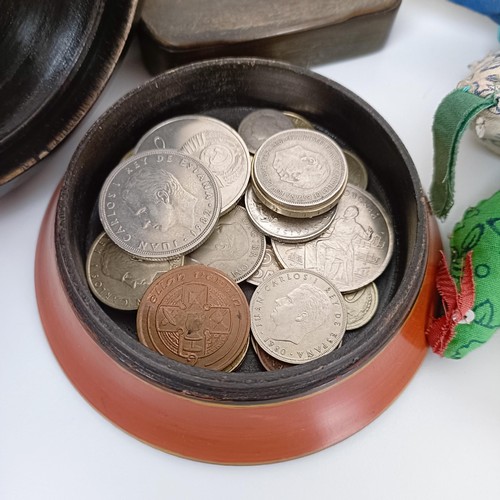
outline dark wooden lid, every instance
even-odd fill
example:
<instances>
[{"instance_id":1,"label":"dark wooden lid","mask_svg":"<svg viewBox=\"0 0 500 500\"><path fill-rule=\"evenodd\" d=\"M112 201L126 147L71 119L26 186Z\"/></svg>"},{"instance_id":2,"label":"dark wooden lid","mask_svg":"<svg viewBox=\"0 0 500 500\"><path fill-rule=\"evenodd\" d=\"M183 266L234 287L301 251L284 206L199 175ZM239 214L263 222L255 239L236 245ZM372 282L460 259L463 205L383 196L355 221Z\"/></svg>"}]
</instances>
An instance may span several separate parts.
<instances>
[{"instance_id":1,"label":"dark wooden lid","mask_svg":"<svg viewBox=\"0 0 500 500\"><path fill-rule=\"evenodd\" d=\"M125 44L137 6L137 0L119 0L112 2L105 0L74 2L59 0L48 2L19 2L15 0L4 0L0 25L0 107L0 196L25 179L33 166L53 149L70 133L96 100L113 70Z\"/></svg>"}]
</instances>

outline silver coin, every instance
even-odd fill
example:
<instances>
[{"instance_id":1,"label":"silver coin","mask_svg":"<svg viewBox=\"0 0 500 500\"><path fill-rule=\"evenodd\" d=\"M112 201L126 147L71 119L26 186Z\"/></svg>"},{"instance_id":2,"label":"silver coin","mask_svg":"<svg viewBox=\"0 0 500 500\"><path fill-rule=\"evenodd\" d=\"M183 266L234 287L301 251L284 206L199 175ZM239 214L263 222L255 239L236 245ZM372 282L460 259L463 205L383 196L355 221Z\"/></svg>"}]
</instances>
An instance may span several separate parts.
<instances>
[{"instance_id":1,"label":"silver coin","mask_svg":"<svg viewBox=\"0 0 500 500\"><path fill-rule=\"evenodd\" d=\"M209 169L216 179L221 192L222 202L221 215L229 212L237 203L243 194L249 181L251 164L249 152L244 141L236 131L225 123L217 119L201 115L186 115L173 118L159 124L148 132L141 138L136 147L136 152L158 149L176 149L199 159Z\"/></svg>"},{"instance_id":2,"label":"silver coin","mask_svg":"<svg viewBox=\"0 0 500 500\"><path fill-rule=\"evenodd\" d=\"M347 314L347 330L353 330L365 325L373 318L378 306L378 290L374 282L355 291L343 294L345 302Z\"/></svg>"},{"instance_id":3,"label":"silver coin","mask_svg":"<svg viewBox=\"0 0 500 500\"><path fill-rule=\"evenodd\" d=\"M238 206L220 219L213 233L203 245L189 255L191 261L213 267L223 272L236 282L243 281L253 274L260 265L264 257L266 245L265 236L257 230L250 220L244 207Z\"/></svg>"},{"instance_id":4,"label":"silver coin","mask_svg":"<svg viewBox=\"0 0 500 500\"><path fill-rule=\"evenodd\" d=\"M301 269L284 269L274 274L257 287L251 299L250 308L252 334L257 342L267 353L280 360L288 363L299 364L313 360L334 350L340 342L345 332L347 317L342 295L330 281L318 273Z\"/></svg>"},{"instance_id":5,"label":"silver coin","mask_svg":"<svg viewBox=\"0 0 500 500\"><path fill-rule=\"evenodd\" d=\"M295 245L272 241L273 248L280 263L286 268L303 268L317 271L329 278L341 292L349 292L360 288L375 280L385 270L392 256L394 241L393 228L389 217L378 201L364 190L348 184L342 197L338 204L335 218L331 226L319 237L307 243Z\"/></svg>"},{"instance_id":6,"label":"silver coin","mask_svg":"<svg viewBox=\"0 0 500 500\"><path fill-rule=\"evenodd\" d=\"M289 118L292 122L295 128L303 128L307 129L314 130L314 127L310 122L300 115L296 113L288 111L284 111L283 114Z\"/></svg>"},{"instance_id":7,"label":"silver coin","mask_svg":"<svg viewBox=\"0 0 500 500\"><path fill-rule=\"evenodd\" d=\"M301 129L295 129L277 133L266 141L257 152L253 160L252 181L257 189L257 195L265 205L267 199L284 209L294 212L294 216L308 217L321 214L332 208L342 194L347 181L347 164L341 148L329 137L317 131Z\"/></svg>"},{"instance_id":8,"label":"silver coin","mask_svg":"<svg viewBox=\"0 0 500 500\"><path fill-rule=\"evenodd\" d=\"M256 272L248 278L247 277L247 282L257 286L259 285L266 279L273 274L282 269L282 268L277 259L271 246L266 244L265 254L263 260L260 265Z\"/></svg>"},{"instance_id":9,"label":"silver coin","mask_svg":"<svg viewBox=\"0 0 500 500\"><path fill-rule=\"evenodd\" d=\"M158 262L142 261L121 249L103 232L96 239L92 245L87 257L86 270L87 278L91 291L100 301L109 306L121 310L136 310L148 286L161 274L175 267L183 266L183 256L176 257L171 260Z\"/></svg>"},{"instance_id":10,"label":"silver coin","mask_svg":"<svg viewBox=\"0 0 500 500\"><path fill-rule=\"evenodd\" d=\"M142 259L149 260L163 260L186 254L201 245L210 235L219 217L221 204L220 194L213 176L199 160L174 150L157 150L141 153L127 159L116 167L108 176L101 190L99 202L99 215L105 231L112 240L122 249Z\"/></svg>"},{"instance_id":11,"label":"silver coin","mask_svg":"<svg viewBox=\"0 0 500 500\"><path fill-rule=\"evenodd\" d=\"M348 172L348 183L356 186L362 189L366 189L368 185L368 173L366 167L360 158L350 150L343 150L347 162Z\"/></svg>"},{"instance_id":12,"label":"silver coin","mask_svg":"<svg viewBox=\"0 0 500 500\"><path fill-rule=\"evenodd\" d=\"M293 218L282 215L272 210L262 203L255 195L253 188L249 187L246 192L245 197L245 202L249 216L258 229L267 235L279 241L288 242L306 242L315 238L325 231L333 221L336 211L336 207L321 215L307 219L303 218Z\"/></svg>"},{"instance_id":13,"label":"silver coin","mask_svg":"<svg viewBox=\"0 0 500 500\"><path fill-rule=\"evenodd\" d=\"M238 128L239 133L245 142L250 152L254 155L264 141L278 132L294 128L295 126L292 120L281 112L273 109L260 109L248 114L241 122Z\"/></svg>"},{"instance_id":14,"label":"silver coin","mask_svg":"<svg viewBox=\"0 0 500 500\"><path fill-rule=\"evenodd\" d=\"M256 197L261 203L272 211L283 216L294 219L312 219L324 214L333 209L334 209L344 190L347 184L347 178L346 176L345 183L341 188L336 198L332 198L328 203L328 205L322 205L311 209L305 210L304 208L292 209L283 206L267 197L260 189L259 186L252 181L251 184L253 191Z\"/></svg>"}]
</instances>

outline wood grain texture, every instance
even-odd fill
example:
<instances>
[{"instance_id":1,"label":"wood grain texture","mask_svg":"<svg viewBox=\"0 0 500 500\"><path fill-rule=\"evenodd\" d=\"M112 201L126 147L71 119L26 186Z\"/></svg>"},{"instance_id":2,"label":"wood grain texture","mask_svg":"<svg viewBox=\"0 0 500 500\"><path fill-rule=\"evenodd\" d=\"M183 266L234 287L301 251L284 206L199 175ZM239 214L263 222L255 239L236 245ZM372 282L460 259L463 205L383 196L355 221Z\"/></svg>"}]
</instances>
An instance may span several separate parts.
<instances>
[{"instance_id":1,"label":"wood grain texture","mask_svg":"<svg viewBox=\"0 0 500 500\"><path fill-rule=\"evenodd\" d=\"M46 3L5 0L2 5L0 48L0 152L0 196L29 176L24 174L60 143L74 128L96 100L112 72L125 44L137 6L137 0L119 0L113 3L105 0L94 1L88 0L75 3L62 0Z\"/></svg>"}]
</instances>

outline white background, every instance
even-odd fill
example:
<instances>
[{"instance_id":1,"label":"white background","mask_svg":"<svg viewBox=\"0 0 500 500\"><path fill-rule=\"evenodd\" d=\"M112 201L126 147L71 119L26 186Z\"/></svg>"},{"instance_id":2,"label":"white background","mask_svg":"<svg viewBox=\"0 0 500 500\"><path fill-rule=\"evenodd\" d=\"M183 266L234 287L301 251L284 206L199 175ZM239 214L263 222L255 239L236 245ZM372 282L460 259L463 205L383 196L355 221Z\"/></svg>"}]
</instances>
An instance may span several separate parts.
<instances>
[{"instance_id":1,"label":"white background","mask_svg":"<svg viewBox=\"0 0 500 500\"><path fill-rule=\"evenodd\" d=\"M374 423L343 442L311 456L278 464L259 466L214 466L171 456L142 443L115 427L86 403L69 382L51 353L39 320L33 286L34 253L40 222L48 202L86 128L120 96L149 77L141 63L139 51L135 43L94 107L70 138L39 166L36 176L0 200L0 413L0 498L6 500L21 499L99 499L234 498L449 499L479 498L483 500L500 498L500 335L461 361L444 360L431 353L401 396ZM495 24L485 17L443 0L404 0L385 48L377 53L313 68L353 90L380 112L398 133L414 159L425 190L430 186L432 162L431 123L437 104L466 75L468 64L499 48ZM461 145L457 167L457 202L446 223L440 224L446 248L448 235L466 207L493 194L500 186L500 158L489 152L467 130Z\"/></svg>"}]
</instances>

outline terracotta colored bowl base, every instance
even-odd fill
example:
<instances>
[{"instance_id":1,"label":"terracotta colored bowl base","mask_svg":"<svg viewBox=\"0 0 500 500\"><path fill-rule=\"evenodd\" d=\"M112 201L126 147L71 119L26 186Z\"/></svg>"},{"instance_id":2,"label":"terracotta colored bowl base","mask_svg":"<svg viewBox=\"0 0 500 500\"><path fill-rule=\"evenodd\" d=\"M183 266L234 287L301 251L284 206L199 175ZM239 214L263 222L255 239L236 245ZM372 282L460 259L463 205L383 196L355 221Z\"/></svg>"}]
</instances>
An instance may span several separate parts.
<instances>
[{"instance_id":1,"label":"terracotta colored bowl base","mask_svg":"<svg viewBox=\"0 0 500 500\"><path fill-rule=\"evenodd\" d=\"M43 222L37 249L35 274L36 290L42 323L51 346L64 371L81 394L100 412L127 432L154 446L174 454L209 462L231 464L252 464L285 460L315 452L345 439L375 419L401 392L418 368L426 353L425 327L436 303L434 285L440 239L435 221L429 216L429 255L422 287L413 308L401 328L381 351L367 363L353 370L346 376L321 389L303 396L273 403L239 405L195 400L169 391L153 384L126 370L102 350L79 320L61 282L57 265L54 238L54 222L57 192L52 199Z\"/></svg>"}]
</instances>

